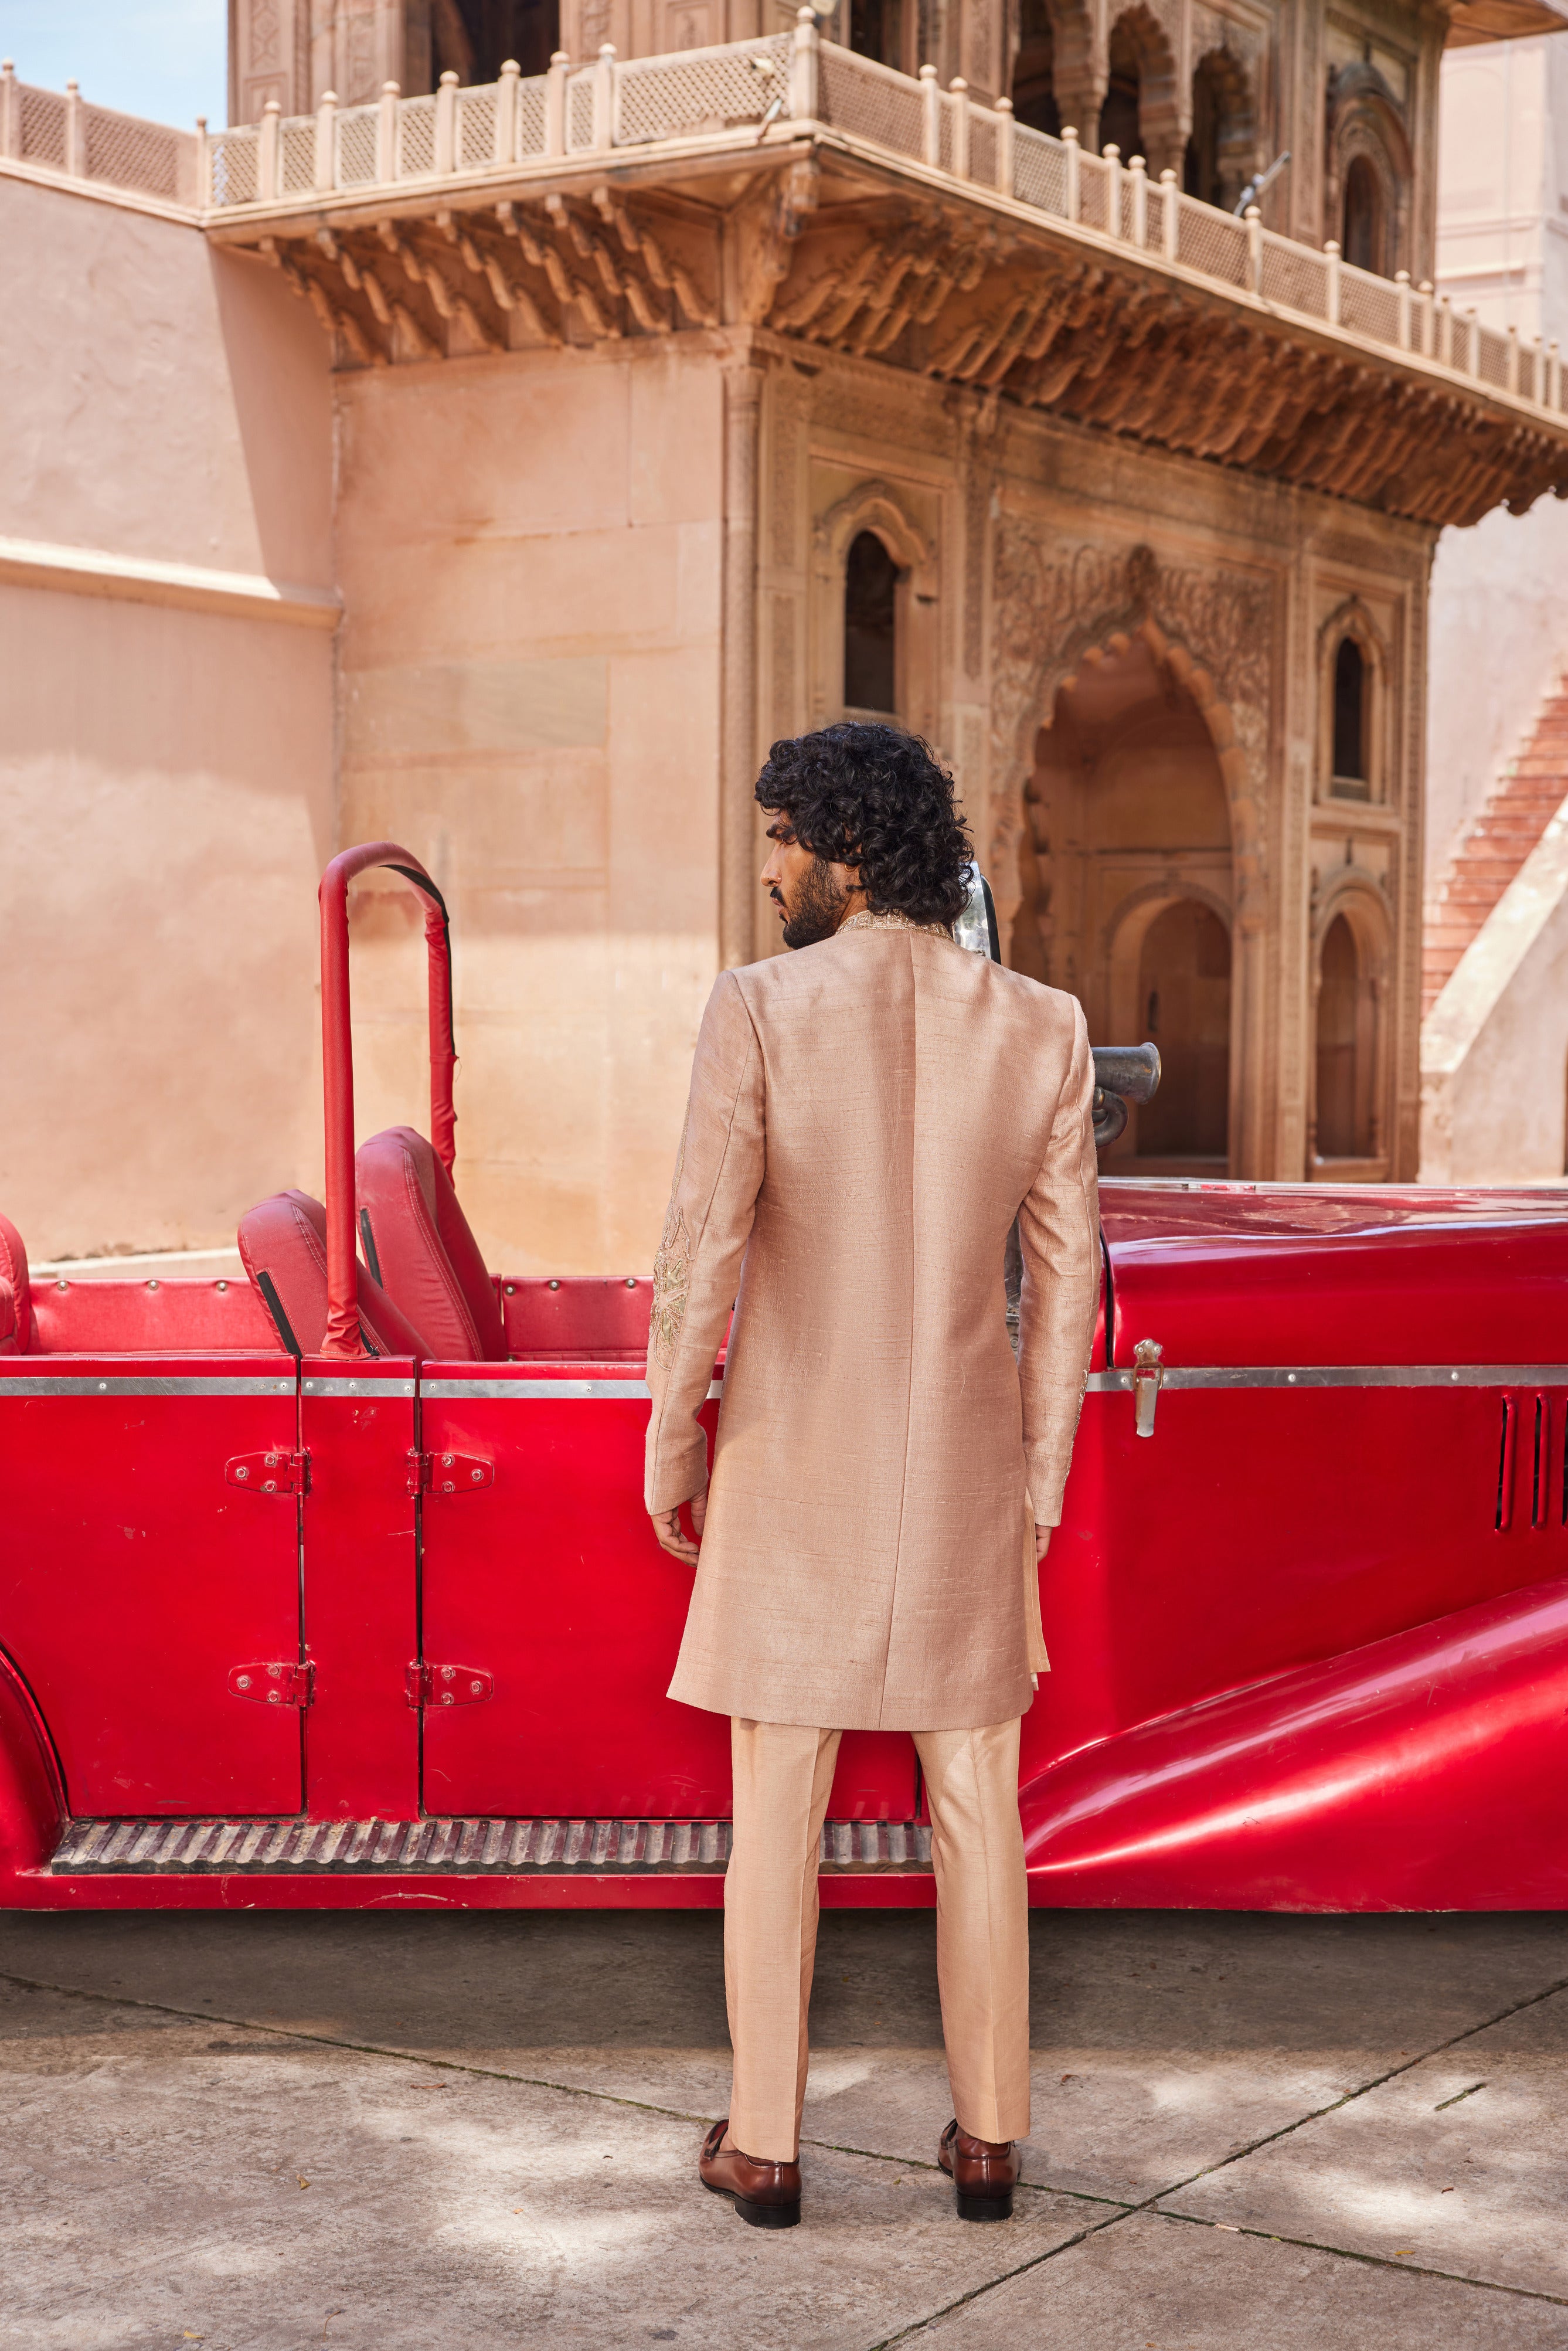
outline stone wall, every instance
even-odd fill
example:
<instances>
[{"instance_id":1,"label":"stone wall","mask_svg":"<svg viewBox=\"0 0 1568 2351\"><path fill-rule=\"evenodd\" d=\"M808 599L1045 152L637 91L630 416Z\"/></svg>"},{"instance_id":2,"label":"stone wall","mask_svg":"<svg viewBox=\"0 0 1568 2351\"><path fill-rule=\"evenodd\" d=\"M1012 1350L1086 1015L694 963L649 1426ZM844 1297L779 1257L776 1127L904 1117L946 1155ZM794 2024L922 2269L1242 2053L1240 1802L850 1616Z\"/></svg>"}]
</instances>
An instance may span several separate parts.
<instances>
[{"instance_id":1,"label":"stone wall","mask_svg":"<svg viewBox=\"0 0 1568 2351\"><path fill-rule=\"evenodd\" d=\"M458 1187L488 1260L519 1271L645 1273L663 1218L697 1022L717 967L717 849L723 463L723 383L716 354L695 338L687 348L648 343L346 375L339 379L338 559L346 610L340 676L340 840L393 836L425 860L449 896L455 939ZM359 1133L402 1119L423 1125L423 967L408 893L379 890L356 906Z\"/></svg>"},{"instance_id":2,"label":"stone wall","mask_svg":"<svg viewBox=\"0 0 1568 2351\"><path fill-rule=\"evenodd\" d=\"M9 1106L0 1144L0 1203L37 1257L231 1243L238 1214L274 1188L316 1178L321 1150L315 987L314 884L333 843L331 738L330 401L326 346L313 319L257 261L211 252L197 229L122 206L8 178L0 182L0 299L7 331L7 461L0 486L0 794L10 1012L0 1046L0 1087Z\"/></svg>"}]
</instances>

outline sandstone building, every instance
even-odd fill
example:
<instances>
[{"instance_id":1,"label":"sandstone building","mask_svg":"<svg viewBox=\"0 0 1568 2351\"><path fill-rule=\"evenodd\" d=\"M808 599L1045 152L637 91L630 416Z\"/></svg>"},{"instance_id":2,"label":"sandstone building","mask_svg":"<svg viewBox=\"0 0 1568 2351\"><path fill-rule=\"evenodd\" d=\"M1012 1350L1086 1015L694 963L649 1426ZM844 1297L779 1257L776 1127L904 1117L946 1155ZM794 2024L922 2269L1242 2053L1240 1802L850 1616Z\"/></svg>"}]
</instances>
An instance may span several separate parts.
<instances>
[{"instance_id":1,"label":"sandstone building","mask_svg":"<svg viewBox=\"0 0 1568 2351\"><path fill-rule=\"evenodd\" d=\"M186 140L8 81L0 100L13 326L33 360L0 574L27 656L11 756L31 861L28 935L68 935L89 893L100 983L160 873L180 875L197 911L137 960L141 1019L57 1000L11 1050L45 1139L42 1165L0 1168L8 1208L40 1249L218 1238L253 1196L313 1172L309 875L340 841L402 837L448 887L458 941L459 1182L491 1256L559 1271L643 1268L656 1237L695 1020L716 967L773 950L750 782L773 737L862 710L927 734L955 766L1015 965L1082 994L1096 1040L1157 1039L1168 1083L1115 1151L1122 1172L1379 1180L1416 1172L1427 578L1437 530L1568 486L1568 422L1557 355L1477 323L1433 294L1437 77L1443 41L1540 28L1545 0L1465 0L1447 13L1375 0L844 0L826 17L738 0L235 0L232 129ZM413 1107L417 959L392 898L365 905L361 1125ZM100 1058L99 1099L142 1106L111 1170L73 1162ZM1289 154L1243 219L1246 184Z\"/></svg>"}]
</instances>

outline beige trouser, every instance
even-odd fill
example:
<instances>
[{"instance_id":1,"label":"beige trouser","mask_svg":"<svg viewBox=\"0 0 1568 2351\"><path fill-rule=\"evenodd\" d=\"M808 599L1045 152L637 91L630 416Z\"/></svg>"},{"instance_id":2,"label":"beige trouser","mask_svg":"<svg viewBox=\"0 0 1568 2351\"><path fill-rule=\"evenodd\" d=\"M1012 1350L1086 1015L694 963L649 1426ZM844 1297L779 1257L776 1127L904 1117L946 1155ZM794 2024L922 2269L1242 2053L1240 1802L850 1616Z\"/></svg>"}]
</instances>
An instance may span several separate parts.
<instances>
[{"instance_id":1,"label":"beige trouser","mask_svg":"<svg viewBox=\"0 0 1568 2351\"><path fill-rule=\"evenodd\" d=\"M818 1852L841 1732L732 1719L735 1830L726 1881L725 1954L728 2020L735 2057L729 2133L731 2143L760 2160L795 2160L808 2068L807 2019L818 1930ZM1028 1895L1018 1791L1019 1722L1017 1718L988 1728L915 1733L930 1811L937 1909L937 1967L944 2034L955 2114L963 2131L993 2142L1027 2137L1030 2118Z\"/></svg>"}]
</instances>

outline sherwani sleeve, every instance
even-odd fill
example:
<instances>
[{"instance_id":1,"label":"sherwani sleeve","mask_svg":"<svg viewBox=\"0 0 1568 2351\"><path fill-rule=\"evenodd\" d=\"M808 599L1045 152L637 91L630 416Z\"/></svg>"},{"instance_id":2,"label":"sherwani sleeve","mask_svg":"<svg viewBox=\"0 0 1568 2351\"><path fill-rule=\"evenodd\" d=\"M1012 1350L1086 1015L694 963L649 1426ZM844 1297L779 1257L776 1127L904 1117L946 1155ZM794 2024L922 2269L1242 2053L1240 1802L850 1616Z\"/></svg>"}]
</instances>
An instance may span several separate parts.
<instances>
[{"instance_id":1,"label":"sherwani sleeve","mask_svg":"<svg viewBox=\"0 0 1568 2351\"><path fill-rule=\"evenodd\" d=\"M1101 1281L1096 1163L1092 1130L1093 1067L1082 1008L1074 1003L1071 1060L1052 1122L1044 1161L1019 1212L1022 1266L1019 1367L1028 1480L1036 1524L1056 1527L1083 1395L1094 1332Z\"/></svg>"},{"instance_id":2,"label":"sherwani sleeve","mask_svg":"<svg viewBox=\"0 0 1568 2351\"><path fill-rule=\"evenodd\" d=\"M729 972L719 977L706 1007L696 1046L685 1123L664 1234L655 1259L647 1374L653 1403L645 1454L645 1505L650 1512L666 1511L704 1490L707 1481L706 1439L696 1416L706 1400L737 1290L764 1170L764 1073L760 1046L739 985Z\"/></svg>"}]
</instances>

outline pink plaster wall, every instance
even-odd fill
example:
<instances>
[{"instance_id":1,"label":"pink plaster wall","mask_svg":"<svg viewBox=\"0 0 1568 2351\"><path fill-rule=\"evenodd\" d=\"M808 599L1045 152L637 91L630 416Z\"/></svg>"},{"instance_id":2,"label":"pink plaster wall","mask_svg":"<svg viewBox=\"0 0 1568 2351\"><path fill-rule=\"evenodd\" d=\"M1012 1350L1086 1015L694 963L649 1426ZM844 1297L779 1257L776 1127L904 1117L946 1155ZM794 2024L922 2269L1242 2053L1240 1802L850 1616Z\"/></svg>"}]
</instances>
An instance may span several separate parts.
<instances>
[{"instance_id":1,"label":"pink plaster wall","mask_svg":"<svg viewBox=\"0 0 1568 2351\"><path fill-rule=\"evenodd\" d=\"M313 1177L320 1158L313 892L332 845L332 635L319 630L10 583L0 586L0 811L9 1014L0 1029L0 1201L37 1258L225 1243L243 1208L269 1190ZM281 583L331 584L331 413L326 348L310 314L264 266L213 252L190 227L6 177L0 178L0 315L5 340L7 462L0 475L0 537L270 577Z\"/></svg>"},{"instance_id":2,"label":"pink plaster wall","mask_svg":"<svg viewBox=\"0 0 1568 2351\"><path fill-rule=\"evenodd\" d=\"M343 839L392 834L426 860L450 894L457 950L458 1188L491 1263L520 1271L646 1273L662 1224L697 1022L716 970L723 388L713 353L647 343L378 371L340 377L338 559L347 613L340 653ZM423 1113L421 973L411 914L382 896L358 924L359 1133Z\"/></svg>"}]
</instances>

